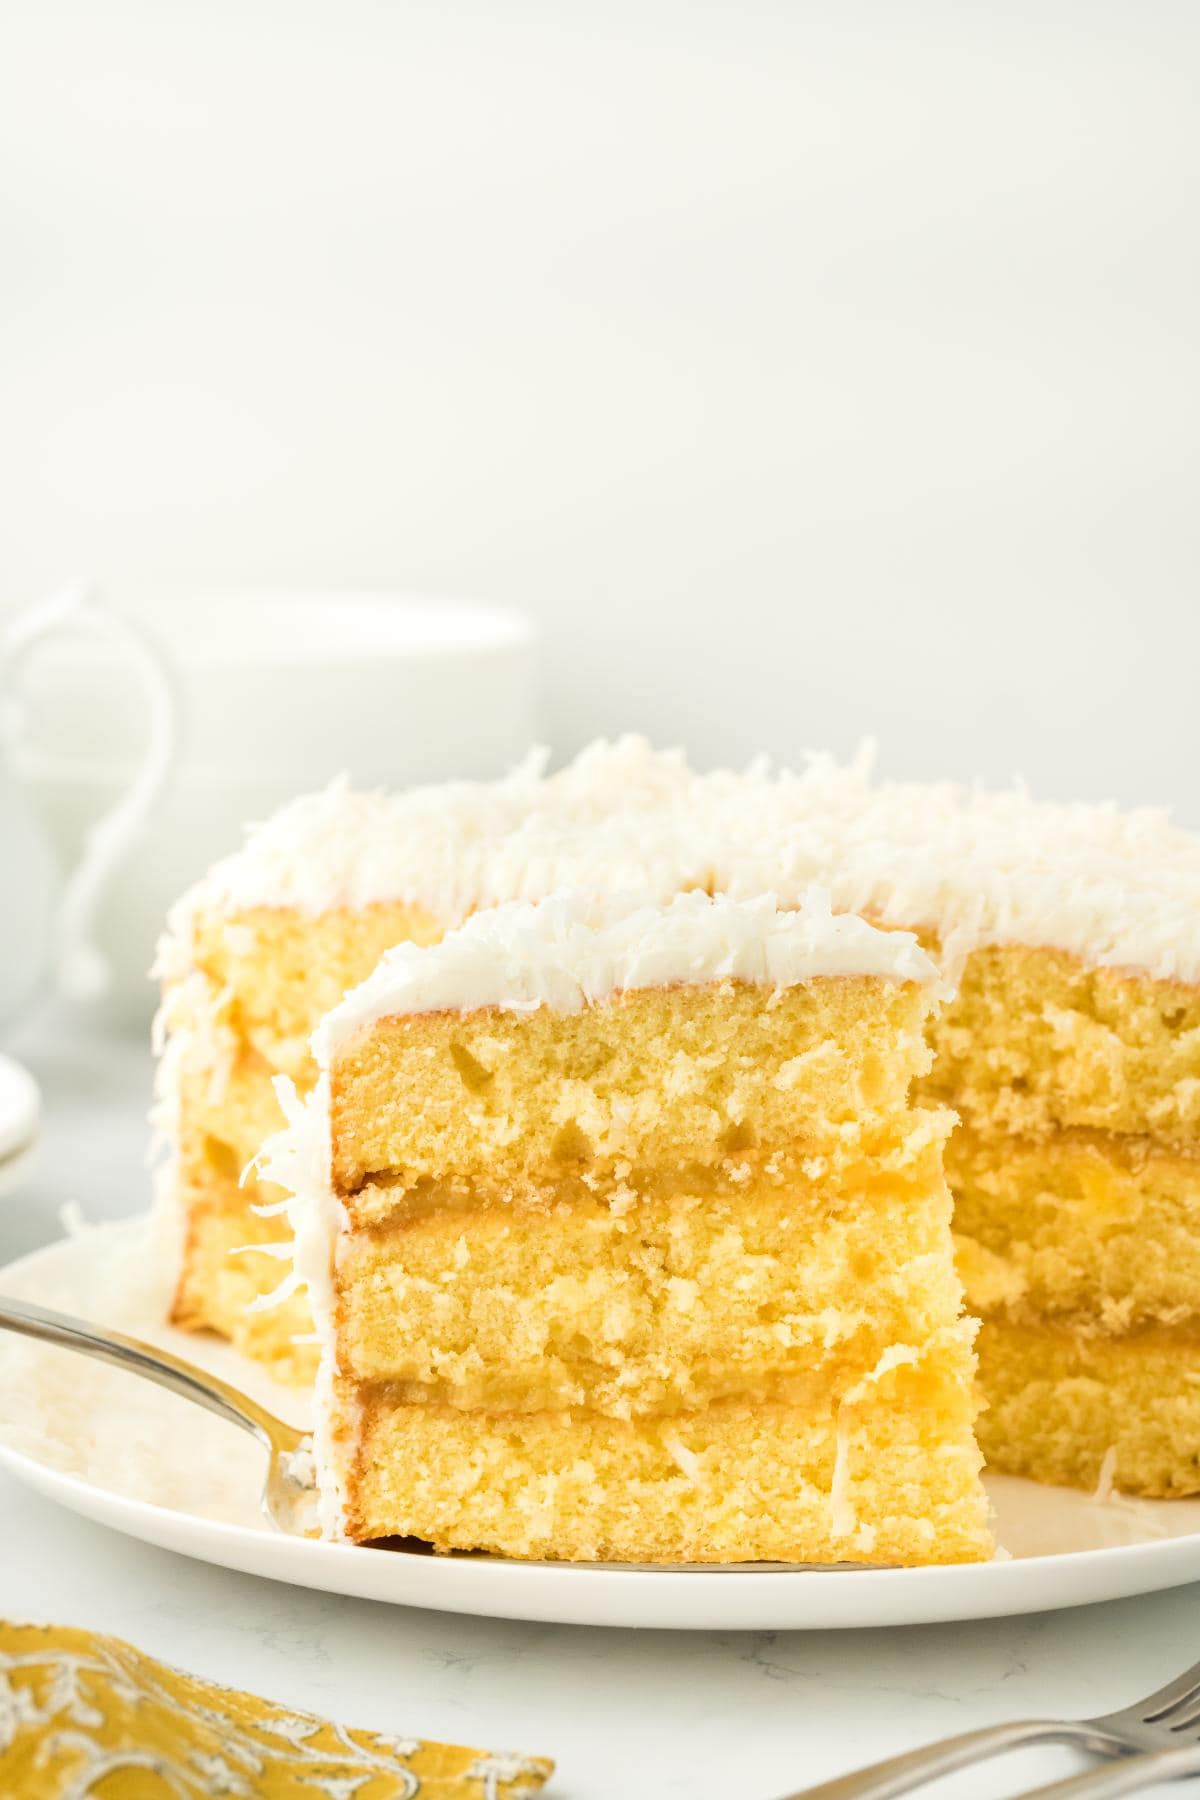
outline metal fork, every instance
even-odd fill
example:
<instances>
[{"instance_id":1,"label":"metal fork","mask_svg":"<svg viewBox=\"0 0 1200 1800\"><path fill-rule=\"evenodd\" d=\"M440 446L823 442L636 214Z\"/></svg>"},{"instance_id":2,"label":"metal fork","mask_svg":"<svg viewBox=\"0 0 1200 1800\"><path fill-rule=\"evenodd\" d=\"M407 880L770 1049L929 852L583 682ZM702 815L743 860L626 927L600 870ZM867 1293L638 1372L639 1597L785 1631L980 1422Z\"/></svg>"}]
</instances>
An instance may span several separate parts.
<instances>
[{"instance_id":1,"label":"metal fork","mask_svg":"<svg viewBox=\"0 0 1200 1800\"><path fill-rule=\"evenodd\" d=\"M316 1535L312 1528L315 1496L308 1435L282 1421L237 1388L169 1352L116 1332L23 1300L0 1296L0 1327L61 1347L75 1350L151 1380L250 1432L268 1450L268 1465L262 1492L262 1510L278 1528L292 1535Z\"/></svg>"},{"instance_id":2,"label":"metal fork","mask_svg":"<svg viewBox=\"0 0 1200 1800\"><path fill-rule=\"evenodd\" d=\"M1020 1800L1116 1800L1154 1785L1200 1773L1200 1750L1194 1744L1187 1748L1170 1749L1122 1757L1119 1761L1035 1790L1022 1796Z\"/></svg>"},{"instance_id":3,"label":"metal fork","mask_svg":"<svg viewBox=\"0 0 1200 1800\"><path fill-rule=\"evenodd\" d=\"M990 1726L962 1734L876 1764L852 1774L784 1796L780 1800L888 1800L956 1770L1010 1750L1039 1743L1062 1743L1123 1761L1115 1767L1095 1770L1037 1790L1025 1800L1112 1800L1152 1783L1200 1771L1200 1662L1154 1693L1112 1713L1084 1720L1027 1720Z\"/></svg>"}]
</instances>

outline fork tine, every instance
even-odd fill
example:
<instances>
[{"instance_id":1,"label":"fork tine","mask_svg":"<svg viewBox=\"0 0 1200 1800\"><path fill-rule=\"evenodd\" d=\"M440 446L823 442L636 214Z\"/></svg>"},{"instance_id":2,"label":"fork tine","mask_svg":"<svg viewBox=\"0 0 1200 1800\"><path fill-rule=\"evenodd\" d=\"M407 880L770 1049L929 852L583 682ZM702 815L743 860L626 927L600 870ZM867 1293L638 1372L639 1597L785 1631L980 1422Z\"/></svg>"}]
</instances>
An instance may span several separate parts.
<instances>
[{"instance_id":1,"label":"fork tine","mask_svg":"<svg viewBox=\"0 0 1200 1800\"><path fill-rule=\"evenodd\" d=\"M1185 1734L1190 1730L1200 1724L1200 1697L1190 1702L1182 1704L1169 1715L1166 1720L1156 1722L1159 1727L1174 1734Z\"/></svg>"},{"instance_id":2,"label":"fork tine","mask_svg":"<svg viewBox=\"0 0 1200 1800\"><path fill-rule=\"evenodd\" d=\"M1145 1723L1163 1721L1200 1693L1200 1663L1196 1663L1167 1685L1137 1702L1127 1710L1135 1714Z\"/></svg>"}]
</instances>

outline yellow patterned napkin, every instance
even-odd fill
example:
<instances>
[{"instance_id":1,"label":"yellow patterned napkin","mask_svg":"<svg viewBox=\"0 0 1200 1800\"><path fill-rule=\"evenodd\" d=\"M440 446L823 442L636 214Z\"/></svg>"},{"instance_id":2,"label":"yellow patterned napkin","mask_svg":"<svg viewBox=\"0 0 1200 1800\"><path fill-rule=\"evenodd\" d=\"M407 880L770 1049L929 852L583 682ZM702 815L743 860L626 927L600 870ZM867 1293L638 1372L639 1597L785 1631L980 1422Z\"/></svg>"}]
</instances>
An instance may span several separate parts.
<instances>
[{"instance_id":1,"label":"yellow patterned napkin","mask_svg":"<svg viewBox=\"0 0 1200 1800\"><path fill-rule=\"evenodd\" d=\"M6 1800L290 1800L516 1800L538 1793L554 1768L551 1761L354 1730L180 1673L114 1638L76 1629L0 1623L0 1791Z\"/></svg>"}]
</instances>

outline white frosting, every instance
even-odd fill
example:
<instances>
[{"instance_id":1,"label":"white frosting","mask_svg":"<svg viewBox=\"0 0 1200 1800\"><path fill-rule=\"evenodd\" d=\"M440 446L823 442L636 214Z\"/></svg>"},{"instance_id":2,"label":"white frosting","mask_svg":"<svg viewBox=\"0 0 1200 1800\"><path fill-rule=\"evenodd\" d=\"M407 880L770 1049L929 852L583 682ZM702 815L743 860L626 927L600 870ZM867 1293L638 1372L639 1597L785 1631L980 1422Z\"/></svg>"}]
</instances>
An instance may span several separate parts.
<instances>
[{"instance_id":1,"label":"white frosting","mask_svg":"<svg viewBox=\"0 0 1200 1800\"><path fill-rule=\"evenodd\" d=\"M1161 977L1200 982L1200 838L1175 827L1163 811L1035 803L1021 787L988 794L958 786L874 781L865 756L847 766L813 755L798 772L773 772L762 762L743 773L694 774L678 752L656 752L640 739L593 745L559 773L547 776L537 752L499 783L450 783L393 796L355 793L342 784L294 802L251 833L243 849L216 867L173 911L158 970L174 978L190 967L190 926L199 913L283 905L311 913L391 899L420 905L451 926L477 908L519 899L539 900L567 886L603 895L638 891L662 901L686 887L705 886L743 897L772 891L790 905L814 882L829 888L838 911L864 911L884 923L937 931L951 968L980 943L1016 942L1061 948L1096 966L1128 966Z\"/></svg>"},{"instance_id":2,"label":"white frosting","mask_svg":"<svg viewBox=\"0 0 1200 1800\"><path fill-rule=\"evenodd\" d=\"M266 1143L253 1165L264 1179L286 1188L290 1197L279 1206L263 1207L262 1212L286 1211L293 1234L291 1250L293 1273L278 1292L306 1287L321 1350L313 1401L312 1453L319 1498L318 1515L323 1536L344 1539L347 1472L357 1453L358 1416L347 1416L336 1386L336 1331L334 1262L339 1235L347 1224L344 1209L332 1189L329 1079L324 1075L303 1103L287 1077L277 1077L274 1086L288 1125Z\"/></svg>"},{"instance_id":3,"label":"white frosting","mask_svg":"<svg viewBox=\"0 0 1200 1800\"><path fill-rule=\"evenodd\" d=\"M325 1068L346 1036L381 1017L405 1013L483 1008L579 1010L618 991L731 979L785 987L828 976L869 974L893 980L936 984L937 968L909 933L880 931L853 915L834 915L825 891L812 888L794 909L780 911L772 894L744 901L692 891L675 896L666 906L614 898L606 902L580 893L558 894L538 904L518 901L477 913L434 946L402 944L389 951L373 973L324 1018L312 1041L318 1061Z\"/></svg>"}]
</instances>

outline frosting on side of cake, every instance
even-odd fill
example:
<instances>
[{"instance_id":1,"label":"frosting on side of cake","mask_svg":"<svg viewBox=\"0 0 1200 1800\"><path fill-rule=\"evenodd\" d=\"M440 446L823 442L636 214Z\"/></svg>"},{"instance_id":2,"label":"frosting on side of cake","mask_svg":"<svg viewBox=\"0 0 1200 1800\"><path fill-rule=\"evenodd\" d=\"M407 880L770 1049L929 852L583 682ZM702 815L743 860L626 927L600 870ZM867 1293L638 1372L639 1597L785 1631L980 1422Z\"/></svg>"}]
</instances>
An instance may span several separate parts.
<instances>
[{"instance_id":1,"label":"frosting on side of cake","mask_svg":"<svg viewBox=\"0 0 1200 1800\"><path fill-rule=\"evenodd\" d=\"M608 903L578 892L556 895L538 904L517 901L479 912L434 946L402 944L387 952L375 972L323 1020L312 1040L318 1063L325 1068L346 1036L381 1018L398 1014L494 1007L510 1010L552 1009L572 1012L622 991L677 984L698 984L730 979L782 987L830 976L865 975L937 985L938 969L910 933L881 931L853 915L833 913L827 892L813 887L794 909L780 910L771 893L742 901L695 891L678 894L665 906L613 897Z\"/></svg>"},{"instance_id":2,"label":"frosting on side of cake","mask_svg":"<svg viewBox=\"0 0 1200 1800\"><path fill-rule=\"evenodd\" d=\"M452 927L476 909L576 888L602 894L641 892L660 902L693 885L745 898L768 892L792 906L814 882L829 889L837 912L862 912L886 925L935 932L949 973L980 945L1010 943L1061 949L1094 966L1128 967L1161 978L1200 983L1200 837L1175 826L1163 810L1035 802L1021 786L990 793L947 783L877 781L865 753L844 766L825 754L810 756L798 771L774 771L761 760L743 772L694 773L678 751L656 751L640 738L593 744L563 770L546 776L540 751L499 782L449 783L394 795L354 793L343 782L284 807L177 903L157 966L170 979L187 972L192 919L259 906L292 908L308 913L398 899L422 906Z\"/></svg>"},{"instance_id":3,"label":"frosting on side of cake","mask_svg":"<svg viewBox=\"0 0 1200 1800\"><path fill-rule=\"evenodd\" d=\"M321 1351L314 1393L312 1451L319 1498L319 1520L323 1536L336 1540L343 1538L346 1484L344 1438L352 1448L357 1436L357 1419L343 1420L335 1403L336 1324L334 1258L338 1235L345 1223L344 1209L333 1190L331 1175L330 1081L325 1073L303 1102L288 1077L277 1077L274 1086L288 1126L269 1140L254 1163L262 1178L288 1189L288 1198L261 1210L285 1212L292 1231L292 1271L277 1290L256 1304L268 1306L300 1286L306 1287Z\"/></svg>"}]
</instances>

